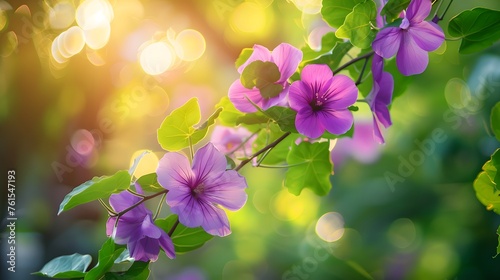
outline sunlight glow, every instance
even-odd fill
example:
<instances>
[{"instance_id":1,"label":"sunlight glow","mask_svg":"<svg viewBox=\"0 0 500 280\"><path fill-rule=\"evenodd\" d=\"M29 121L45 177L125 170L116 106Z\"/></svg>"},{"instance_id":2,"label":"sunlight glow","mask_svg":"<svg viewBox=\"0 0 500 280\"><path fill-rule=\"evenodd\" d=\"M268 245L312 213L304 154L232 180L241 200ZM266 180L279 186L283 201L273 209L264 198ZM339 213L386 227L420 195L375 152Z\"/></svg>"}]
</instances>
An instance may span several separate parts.
<instances>
[{"instance_id":1,"label":"sunlight glow","mask_svg":"<svg viewBox=\"0 0 500 280\"><path fill-rule=\"evenodd\" d=\"M291 0L299 10L306 14L316 14L320 12L322 7L322 0Z\"/></svg>"},{"instance_id":2,"label":"sunlight glow","mask_svg":"<svg viewBox=\"0 0 500 280\"><path fill-rule=\"evenodd\" d=\"M339 240L343 236L344 232L344 222L343 218L339 213L333 212L328 212L321 216L318 220L315 227L316 233L320 238L327 242L334 242Z\"/></svg>"},{"instance_id":3,"label":"sunlight glow","mask_svg":"<svg viewBox=\"0 0 500 280\"><path fill-rule=\"evenodd\" d=\"M61 1L56 4L53 8L50 8L49 15L49 24L52 29L63 29L67 28L74 22L75 18L75 9L73 5L66 1Z\"/></svg>"},{"instance_id":4,"label":"sunlight glow","mask_svg":"<svg viewBox=\"0 0 500 280\"><path fill-rule=\"evenodd\" d=\"M202 56L206 49L206 44L205 39L199 31L191 29L187 29L180 32L177 36L175 40L175 50L178 56L181 60L188 61L193 61L198 59Z\"/></svg>"},{"instance_id":5,"label":"sunlight glow","mask_svg":"<svg viewBox=\"0 0 500 280\"><path fill-rule=\"evenodd\" d=\"M157 170L159 160L157 156L153 153L149 152L149 153L144 154L137 166L133 175L137 178L147 174L153 173ZM132 166L134 162L134 160L144 152L147 150L138 150L133 154L130 162L130 166Z\"/></svg>"},{"instance_id":6,"label":"sunlight glow","mask_svg":"<svg viewBox=\"0 0 500 280\"><path fill-rule=\"evenodd\" d=\"M61 53L63 50L71 56L72 56L78 53L82 50L85 45L85 41L84 34L83 30L79 27L77 26L73 26L64 32L60 35L61 37L60 41L64 42L62 43Z\"/></svg>"},{"instance_id":7,"label":"sunlight glow","mask_svg":"<svg viewBox=\"0 0 500 280\"><path fill-rule=\"evenodd\" d=\"M250 2L243 2L235 8L232 15L231 22L233 27L237 31L248 33L256 33L263 32L267 25L267 20L266 13L262 6L258 4Z\"/></svg>"},{"instance_id":8,"label":"sunlight glow","mask_svg":"<svg viewBox=\"0 0 500 280\"><path fill-rule=\"evenodd\" d=\"M76 12L76 20L79 26L83 29L85 36L85 40L89 48L94 49L94 50L102 48L108 43L110 36L111 29L110 24L114 16L113 8L108 1L100 0L86 0L79 5Z\"/></svg>"},{"instance_id":9,"label":"sunlight glow","mask_svg":"<svg viewBox=\"0 0 500 280\"><path fill-rule=\"evenodd\" d=\"M110 28L110 24L107 22L103 22L101 25L95 28L84 30L85 38L86 42L88 46L89 47L96 50L102 48L108 43L110 36L111 29Z\"/></svg>"},{"instance_id":10,"label":"sunlight glow","mask_svg":"<svg viewBox=\"0 0 500 280\"><path fill-rule=\"evenodd\" d=\"M169 69L173 65L175 57L174 52L170 46L165 42L157 42L149 45L145 47L142 51L140 55L140 62L141 66L146 73L152 75L158 75L163 73Z\"/></svg>"},{"instance_id":11,"label":"sunlight glow","mask_svg":"<svg viewBox=\"0 0 500 280\"><path fill-rule=\"evenodd\" d=\"M0 9L0 31L1 31L7 26L8 20L7 13L3 10Z\"/></svg>"}]
</instances>

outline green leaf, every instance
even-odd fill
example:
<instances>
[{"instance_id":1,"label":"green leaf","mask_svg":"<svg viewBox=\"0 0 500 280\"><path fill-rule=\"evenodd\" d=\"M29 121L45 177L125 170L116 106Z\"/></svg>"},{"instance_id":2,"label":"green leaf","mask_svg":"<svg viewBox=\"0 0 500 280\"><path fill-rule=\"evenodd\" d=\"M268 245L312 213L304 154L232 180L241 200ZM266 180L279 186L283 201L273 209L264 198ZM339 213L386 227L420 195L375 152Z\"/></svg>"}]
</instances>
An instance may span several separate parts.
<instances>
[{"instance_id":1,"label":"green leaf","mask_svg":"<svg viewBox=\"0 0 500 280\"><path fill-rule=\"evenodd\" d=\"M261 95L265 98L271 98L277 96L282 92L283 88L280 84L274 84L280 79L281 75L277 66L275 63L267 61L266 62L258 60L247 65L243 71L241 75L241 82L244 87L249 89L253 89L255 87L259 89Z\"/></svg>"},{"instance_id":2,"label":"green leaf","mask_svg":"<svg viewBox=\"0 0 500 280\"><path fill-rule=\"evenodd\" d=\"M209 119L197 128L193 127L201 120L201 114L199 104L197 98L191 98L182 106L173 111L165 118L157 132L158 136L158 142L162 148L168 151L177 151L200 142L205 136L209 127L215 123L215 121L223 109L219 107L209 118Z\"/></svg>"},{"instance_id":3,"label":"green leaf","mask_svg":"<svg viewBox=\"0 0 500 280\"><path fill-rule=\"evenodd\" d=\"M500 171L499 173L500 167L500 149L497 149L492 155L490 160L485 163L482 168L486 173L492 183L495 185L497 189L500 189Z\"/></svg>"},{"instance_id":4,"label":"green leaf","mask_svg":"<svg viewBox=\"0 0 500 280\"><path fill-rule=\"evenodd\" d=\"M282 131L288 132L297 132L295 125L296 111L292 110L291 108L285 107L274 106L264 111L264 114L273 120L278 124Z\"/></svg>"},{"instance_id":5,"label":"green leaf","mask_svg":"<svg viewBox=\"0 0 500 280\"><path fill-rule=\"evenodd\" d=\"M81 255L77 253L74 254L57 257L53 259L43 266L43 268L39 271L32 274L35 275L53 278L82 278L85 276L85 272L91 262L92 257L89 255Z\"/></svg>"},{"instance_id":6,"label":"green leaf","mask_svg":"<svg viewBox=\"0 0 500 280\"><path fill-rule=\"evenodd\" d=\"M157 174L155 173L151 173L142 176L136 181L141 187L143 191L153 192L157 193L156 192L162 191L165 189L158 183L157 178Z\"/></svg>"},{"instance_id":7,"label":"green leaf","mask_svg":"<svg viewBox=\"0 0 500 280\"><path fill-rule=\"evenodd\" d=\"M98 261L97 265L90 270L85 276L84 280L100 279L100 277L104 275L113 266L114 262L122 253L125 249L124 245L117 248L112 238L108 238L108 239L103 245L99 251L98 256Z\"/></svg>"},{"instance_id":8,"label":"green leaf","mask_svg":"<svg viewBox=\"0 0 500 280\"><path fill-rule=\"evenodd\" d=\"M493 210L495 213L500 214L500 191L496 189L495 185L490 179L486 172L481 172L476 179L473 184L474 189L476 193L476 196L481 203L485 206L487 210Z\"/></svg>"},{"instance_id":9,"label":"green leaf","mask_svg":"<svg viewBox=\"0 0 500 280\"><path fill-rule=\"evenodd\" d=\"M375 22L377 13L377 9L373 0L366 0L365 2L357 4L347 16L343 24L335 33L337 37L349 39L354 46L363 49L369 48L376 34L376 31L372 29L371 22Z\"/></svg>"},{"instance_id":10,"label":"green leaf","mask_svg":"<svg viewBox=\"0 0 500 280\"><path fill-rule=\"evenodd\" d=\"M75 188L68 194L64 198L60 205L58 215L61 213L81 204L96 200L100 198L105 198L112 194L125 190L129 187L131 179L130 174L126 170L122 170L111 176L94 177L93 179L86 182Z\"/></svg>"},{"instance_id":11,"label":"green leaf","mask_svg":"<svg viewBox=\"0 0 500 280\"><path fill-rule=\"evenodd\" d=\"M234 107L234 106L227 96L224 96L215 107L217 108L221 108L223 109L219 116L218 120L219 120L222 125L227 126L236 126L238 118L239 118L244 115L244 114Z\"/></svg>"},{"instance_id":12,"label":"green leaf","mask_svg":"<svg viewBox=\"0 0 500 280\"><path fill-rule=\"evenodd\" d=\"M292 134L286 138L275 146L269 153L267 153L264 160L260 163L268 165L274 165L279 164L285 162L292 143L298 138L298 134ZM263 148L283 135L284 133L276 123L270 123L266 128L261 130L257 136L253 144L253 153Z\"/></svg>"},{"instance_id":13,"label":"green leaf","mask_svg":"<svg viewBox=\"0 0 500 280\"><path fill-rule=\"evenodd\" d=\"M253 48L243 48L241 52L235 63L236 68L238 68L246 62L253 52Z\"/></svg>"},{"instance_id":14,"label":"green leaf","mask_svg":"<svg viewBox=\"0 0 500 280\"><path fill-rule=\"evenodd\" d=\"M135 261L129 269L125 272L109 272L105 274L104 279L107 280L145 280L149 278L150 271L149 268L149 262L147 262Z\"/></svg>"},{"instance_id":15,"label":"green leaf","mask_svg":"<svg viewBox=\"0 0 500 280\"><path fill-rule=\"evenodd\" d=\"M264 114L260 112L256 112L254 113L250 113L243 115L237 118L236 125L243 124L252 125L257 124L261 124L269 122L270 118L264 115Z\"/></svg>"},{"instance_id":16,"label":"green leaf","mask_svg":"<svg viewBox=\"0 0 500 280\"><path fill-rule=\"evenodd\" d=\"M464 11L450 20L448 27L449 34L454 37L463 38L459 50L460 53L464 54L468 54L480 51L490 46L495 42L500 39L500 11L497 11L484 8L476 8Z\"/></svg>"},{"instance_id":17,"label":"green leaf","mask_svg":"<svg viewBox=\"0 0 500 280\"><path fill-rule=\"evenodd\" d=\"M381 11L381 16L386 16L386 19L389 23L393 21L398 18L401 12L409 6L410 0L389 0L385 5Z\"/></svg>"},{"instance_id":18,"label":"green leaf","mask_svg":"<svg viewBox=\"0 0 500 280\"><path fill-rule=\"evenodd\" d=\"M330 159L329 144L328 142L318 143L302 142L298 145L292 145L290 152L287 157L287 162L290 166L285 175L285 185L289 190L289 192L295 195L299 195L304 188L308 188L318 195L322 196L327 195L331 188L330 177L332 173L332 163Z\"/></svg>"},{"instance_id":19,"label":"green leaf","mask_svg":"<svg viewBox=\"0 0 500 280\"><path fill-rule=\"evenodd\" d=\"M172 235L171 238L175 248L176 253L183 253L191 251L200 247L207 241L211 239L213 236L205 232L201 227L193 228L189 228L179 223ZM164 219L156 219L155 224L161 228L166 232L169 232L177 220L178 219L177 215L171 215Z\"/></svg>"},{"instance_id":20,"label":"green leaf","mask_svg":"<svg viewBox=\"0 0 500 280\"><path fill-rule=\"evenodd\" d=\"M500 253L500 225L497 229L497 232L496 232L498 236L498 241L497 250L497 254L493 257L496 258Z\"/></svg>"},{"instance_id":21,"label":"green leaf","mask_svg":"<svg viewBox=\"0 0 500 280\"><path fill-rule=\"evenodd\" d=\"M347 15L352 12L353 8L359 3L365 2L362 0L323 0L322 5L321 13L325 21L331 26L335 28L339 28L344 22Z\"/></svg>"},{"instance_id":22,"label":"green leaf","mask_svg":"<svg viewBox=\"0 0 500 280\"><path fill-rule=\"evenodd\" d=\"M338 42L342 42L342 40L336 37L334 32L329 32L324 35L323 36L321 42L321 49L317 51L312 49L311 49L309 45L305 45L307 46L301 48L302 54L303 52L303 57L302 61L308 61L316 59L321 56L325 54L330 52L335 46Z\"/></svg>"},{"instance_id":23,"label":"green leaf","mask_svg":"<svg viewBox=\"0 0 500 280\"><path fill-rule=\"evenodd\" d=\"M500 102L497 102L492 109L490 118L490 122L492 130L498 141L499 140L500 142Z\"/></svg>"},{"instance_id":24,"label":"green leaf","mask_svg":"<svg viewBox=\"0 0 500 280\"><path fill-rule=\"evenodd\" d=\"M352 43L340 41L335 44L335 45L330 52L319 57L313 60L308 61L304 61L300 66L301 70L305 65L312 64L325 64L329 66L332 71L335 71L339 65L342 59L349 51L353 47Z\"/></svg>"}]
</instances>

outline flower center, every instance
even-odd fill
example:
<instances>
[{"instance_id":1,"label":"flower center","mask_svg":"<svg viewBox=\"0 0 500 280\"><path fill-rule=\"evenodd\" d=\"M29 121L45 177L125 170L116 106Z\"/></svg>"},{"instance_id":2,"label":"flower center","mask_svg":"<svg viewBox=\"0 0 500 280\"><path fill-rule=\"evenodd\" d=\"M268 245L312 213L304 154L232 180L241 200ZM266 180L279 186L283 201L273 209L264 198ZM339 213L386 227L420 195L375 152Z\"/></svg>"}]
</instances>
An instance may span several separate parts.
<instances>
[{"instance_id":1,"label":"flower center","mask_svg":"<svg viewBox=\"0 0 500 280\"><path fill-rule=\"evenodd\" d=\"M328 99L329 98L324 95L326 94L320 94L317 92L316 92L312 101L310 104L311 107L314 112L318 111L322 109L322 107L324 104Z\"/></svg>"},{"instance_id":2,"label":"flower center","mask_svg":"<svg viewBox=\"0 0 500 280\"><path fill-rule=\"evenodd\" d=\"M191 190L192 195L196 197L197 197L203 193L204 191L204 185L205 184L201 183L196 186L196 187Z\"/></svg>"},{"instance_id":3,"label":"flower center","mask_svg":"<svg viewBox=\"0 0 500 280\"><path fill-rule=\"evenodd\" d=\"M402 29L407 30L409 28L410 24L409 20L405 17L402 21L399 27Z\"/></svg>"}]
</instances>

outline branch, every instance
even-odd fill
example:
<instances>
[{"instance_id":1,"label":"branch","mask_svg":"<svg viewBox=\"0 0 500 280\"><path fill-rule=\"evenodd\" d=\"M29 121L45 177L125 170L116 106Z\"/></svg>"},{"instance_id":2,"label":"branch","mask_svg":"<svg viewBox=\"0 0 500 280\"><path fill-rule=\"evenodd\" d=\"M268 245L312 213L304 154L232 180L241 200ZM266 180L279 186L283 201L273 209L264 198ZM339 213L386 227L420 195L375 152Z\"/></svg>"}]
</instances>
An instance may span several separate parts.
<instances>
[{"instance_id":1,"label":"branch","mask_svg":"<svg viewBox=\"0 0 500 280\"><path fill-rule=\"evenodd\" d=\"M280 137L274 141L255 153L249 158L242 161L242 162L233 170L238 171L244 166L251 161L256 157L265 152L268 150L273 148L288 136L292 133L290 132L286 132Z\"/></svg>"},{"instance_id":2,"label":"branch","mask_svg":"<svg viewBox=\"0 0 500 280\"><path fill-rule=\"evenodd\" d=\"M355 58L346 63L339 67L334 71L333 70L333 75L334 75L346 68L355 63L361 60L366 59L370 57L376 52L373 51L371 51L365 54Z\"/></svg>"}]
</instances>

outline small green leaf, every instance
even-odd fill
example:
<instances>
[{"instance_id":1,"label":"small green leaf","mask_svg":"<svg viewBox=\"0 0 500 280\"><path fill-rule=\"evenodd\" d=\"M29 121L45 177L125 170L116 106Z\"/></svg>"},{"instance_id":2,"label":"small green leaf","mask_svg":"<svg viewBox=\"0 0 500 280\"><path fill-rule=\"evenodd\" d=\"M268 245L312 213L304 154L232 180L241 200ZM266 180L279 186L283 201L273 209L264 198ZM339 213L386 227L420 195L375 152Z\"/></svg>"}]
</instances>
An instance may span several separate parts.
<instances>
[{"instance_id":1,"label":"small green leaf","mask_svg":"<svg viewBox=\"0 0 500 280\"><path fill-rule=\"evenodd\" d=\"M322 6L321 13L325 21L331 26L335 28L339 28L343 24L345 20L347 15L352 12L353 8L359 3L365 2L363 0L322 0Z\"/></svg>"},{"instance_id":2,"label":"small green leaf","mask_svg":"<svg viewBox=\"0 0 500 280\"><path fill-rule=\"evenodd\" d=\"M493 257L496 258L500 253L500 225L497 229L497 232L496 232L498 236L498 241L497 250L497 254Z\"/></svg>"},{"instance_id":3,"label":"small green leaf","mask_svg":"<svg viewBox=\"0 0 500 280\"><path fill-rule=\"evenodd\" d=\"M244 115L244 114L234 107L234 106L227 96L224 96L215 107L219 109L219 107L223 109L219 116L218 120L219 120L222 125L227 126L236 126L238 118L239 118Z\"/></svg>"},{"instance_id":4,"label":"small green leaf","mask_svg":"<svg viewBox=\"0 0 500 280\"><path fill-rule=\"evenodd\" d=\"M168 151L177 151L187 147L191 144L193 145L199 142L205 137L209 127L214 124L216 118L217 118L223 109L219 108L211 115L207 121L202 124L197 128L193 127L201 120L201 114L199 104L197 98L191 98L182 106L173 111L165 118L157 132L158 136L158 142L162 148Z\"/></svg>"},{"instance_id":5,"label":"small green leaf","mask_svg":"<svg viewBox=\"0 0 500 280\"><path fill-rule=\"evenodd\" d=\"M381 16L386 16L386 21L391 22L396 19L400 17L399 16L403 10L407 8L410 2L410 0L389 0L384 6L382 10L381 11Z\"/></svg>"},{"instance_id":6,"label":"small green leaf","mask_svg":"<svg viewBox=\"0 0 500 280\"><path fill-rule=\"evenodd\" d=\"M243 124L252 125L257 124L261 124L269 122L269 117L265 116L263 113L259 112L254 112L256 113L249 113L241 116L237 119L236 124L236 125Z\"/></svg>"},{"instance_id":7,"label":"small green leaf","mask_svg":"<svg viewBox=\"0 0 500 280\"><path fill-rule=\"evenodd\" d=\"M353 46L351 43L347 42L339 41L335 45L330 52L319 57L313 60L305 61L300 65L300 70L304 67L309 64L325 64L329 66L332 71L335 71L339 65L342 59L349 51Z\"/></svg>"},{"instance_id":8,"label":"small green leaf","mask_svg":"<svg viewBox=\"0 0 500 280\"><path fill-rule=\"evenodd\" d=\"M43 268L38 272L32 273L35 275L53 278L81 278L85 277L85 272L91 262L92 257L89 255L83 255L76 253L74 254L57 257L53 259L43 266Z\"/></svg>"},{"instance_id":9,"label":"small green leaf","mask_svg":"<svg viewBox=\"0 0 500 280\"><path fill-rule=\"evenodd\" d=\"M334 32L329 32L324 35L323 36L321 42L321 49L317 51L312 49L309 45L305 45L307 46L301 48L302 54L303 52L303 57L302 61L308 61L316 59L321 56L330 52L335 46L338 42L342 42L342 40L336 37Z\"/></svg>"},{"instance_id":10,"label":"small green leaf","mask_svg":"<svg viewBox=\"0 0 500 280\"><path fill-rule=\"evenodd\" d=\"M142 176L136 181L141 187L143 191L153 192L157 193L156 192L162 191L165 189L158 183L157 178L157 174L155 173L151 173Z\"/></svg>"},{"instance_id":11,"label":"small green leaf","mask_svg":"<svg viewBox=\"0 0 500 280\"><path fill-rule=\"evenodd\" d=\"M492 155L490 160L485 163L482 168L486 173L492 183L495 185L497 189L500 189L500 171L499 173L500 167L500 149L497 149Z\"/></svg>"},{"instance_id":12,"label":"small green leaf","mask_svg":"<svg viewBox=\"0 0 500 280\"><path fill-rule=\"evenodd\" d=\"M99 251L98 256L98 261L97 265L90 270L85 276L84 280L100 279L100 277L104 275L113 265L115 260L120 256L125 249L124 245L117 248L112 238L108 238L108 239L103 245Z\"/></svg>"},{"instance_id":13,"label":"small green leaf","mask_svg":"<svg viewBox=\"0 0 500 280\"><path fill-rule=\"evenodd\" d=\"M299 195L304 188L308 188L318 195L322 196L327 195L331 188L330 177L332 173L332 163L330 159L329 146L328 142L318 143L302 142L298 145L292 145L291 149L287 157L287 162L290 166L285 175L285 185L289 190L289 192L295 195Z\"/></svg>"},{"instance_id":14,"label":"small green leaf","mask_svg":"<svg viewBox=\"0 0 500 280\"><path fill-rule=\"evenodd\" d=\"M247 65L243 71L241 75L241 82L243 86L249 89L253 89L255 87L259 89L261 94L264 98L269 98L277 96L282 92L283 88L280 84L274 84L280 79L281 75L277 66L275 63L266 61L266 62L258 60Z\"/></svg>"},{"instance_id":15,"label":"small green leaf","mask_svg":"<svg viewBox=\"0 0 500 280\"><path fill-rule=\"evenodd\" d=\"M351 105L353 106L349 106L348 109L353 112L357 112L359 109L359 107L357 106Z\"/></svg>"},{"instance_id":16,"label":"small green leaf","mask_svg":"<svg viewBox=\"0 0 500 280\"><path fill-rule=\"evenodd\" d=\"M253 48L243 48L241 52L235 63L236 68L238 68L246 62L253 52Z\"/></svg>"},{"instance_id":17,"label":"small green leaf","mask_svg":"<svg viewBox=\"0 0 500 280\"><path fill-rule=\"evenodd\" d=\"M175 248L176 253L183 253L191 251L200 247L207 241L211 239L213 236L205 232L201 227L193 228L189 228L179 223L172 235L171 238ZM166 232L169 232L175 223L178 218L177 215L171 215L164 219L156 219L155 224L161 228Z\"/></svg>"},{"instance_id":18,"label":"small green leaf","mask_svg":"<svg viewBox=\"0 0 500 280\"><path fill-rule=\"evenodd\" d=\"M149 268L149 262L135 261L129 269L125 272L109 272L105 274L104 279L107 280L145 280L149 278L150 271Z\"/></svg>"},{"instance_id":19,"label":"small green leaf","mask_svg":"<svg viewBox=\"0 0 500 280\"><path fill-rule=\"evenodd\" d=\"M367 0L362 3L357 4L353 9L346 17L344 22L334 34L339 38L344 38L349 39L354 46L363 49L369 48L376 34L375 30L373 30L371 22L375 22L377 13L377 9L373 0Z\"/></svg>"},{"instance_id":20,"label":"small green leaf","mask_svg":"<svg viewBox=\"0 0 500 280\"><path fill-rule=\"evenodd\" d=\"M490 46L495 42L500 39L500 11L497 11L484 8L476 8L464 11L450 20L448 27L448 31L451 36L459 38L463 38L459 50L460 53L464 54L468 54L480 51Z\"/></svg>"},{"instance_id":21,"label":"small green leaf","mask_svg":"<svg viewBox=\"0 0 500 280\"><path fill-rule=\"evenodd\" d=\"M500 141L500 102L497 102L492 109L490 118L490 122L492 130L498 141Z\"/></svg>"},{"instance_id":22,"label":"small green leaf","mask_svg":"<svg viewBox=\"0 0 500 280\"><path fill-rule=\"evenodd\" d=\"M100 198L105 198L112 194L125 190L130 186L131 176L126 170L122 170L111 176L94 177L93 179L86 182L75 188L68 194L64 198L60 205L58 215L61 213L81 204L96 200Z\"/></svg>"},{"instance_id":23,"label":"small green leaf","mask_svg":"<svg viewBox=\"0 0 500 280\"><path fill-rule=\"evenodd\" d=\"M500 191L496 189L495 185L490 179L486 172L481 172L476 179L473 184L474 189L476 193L476 196L481 203L485 206L487 210L493 210L495 213L500 214Z\"/></svg>"},{"instance_id":24,"label":"small green leaf","mask_svg":"<svg viewBox=\"0 0 500 280\"><path fill-rule=\"evenodd\" d=\"M298 134L292 134L286 138L275 146L269 153L265 154L265 159L260 163L264 164L271 165L279 164L285 162L292 143L298 138ZM284 133L276 123L270 123L267 128L261 130L257 136L253 144L253 153L263 148L283 135Z\"/></svg>"},{"instance_id":25,"label":"small green leaf","mask_svg":"<svg viewBox=\"0 0 500 280\"><path fill-rule=\"evenodd\" d=\"M274 106L264 111L264 114L275 121L278 124L282 131L287 132L297 132L295 125L296 111L292 110L291 108L285 107Z\"/></svg>"}]
</instances>

